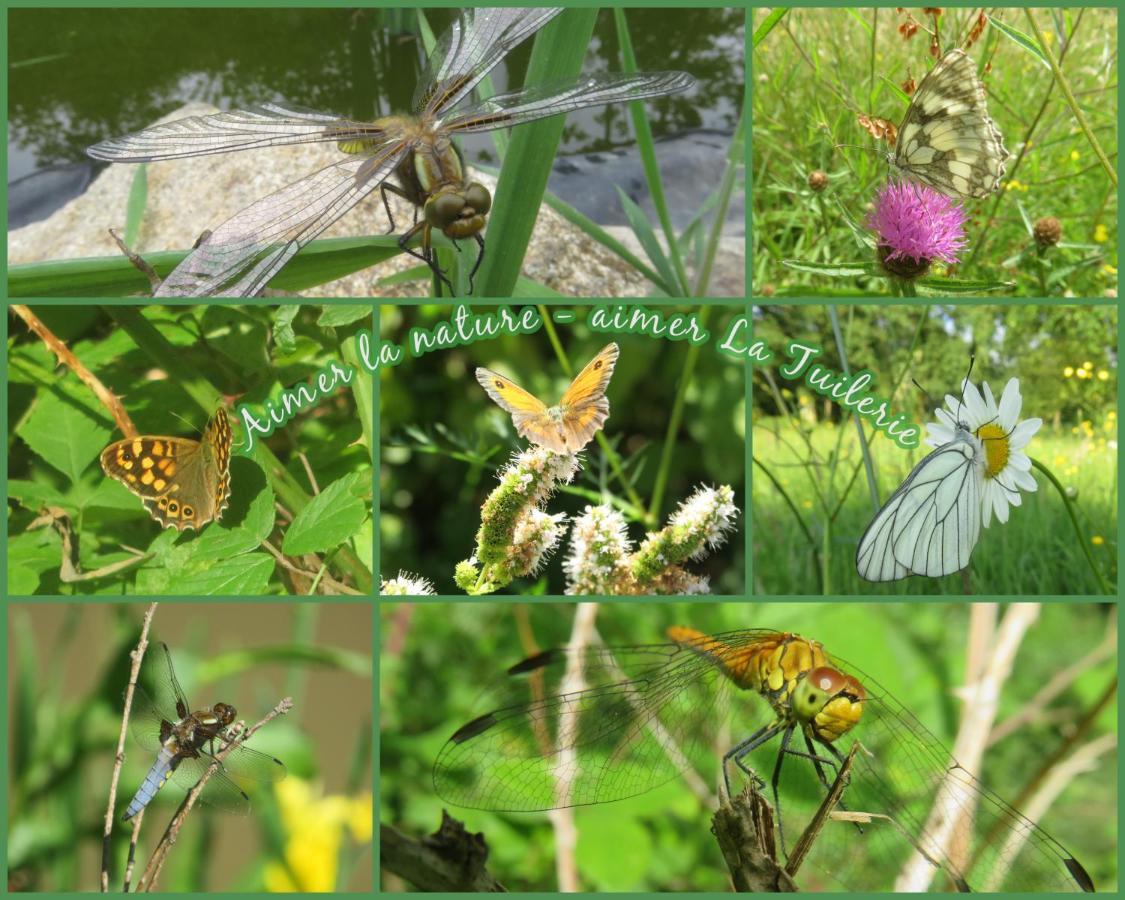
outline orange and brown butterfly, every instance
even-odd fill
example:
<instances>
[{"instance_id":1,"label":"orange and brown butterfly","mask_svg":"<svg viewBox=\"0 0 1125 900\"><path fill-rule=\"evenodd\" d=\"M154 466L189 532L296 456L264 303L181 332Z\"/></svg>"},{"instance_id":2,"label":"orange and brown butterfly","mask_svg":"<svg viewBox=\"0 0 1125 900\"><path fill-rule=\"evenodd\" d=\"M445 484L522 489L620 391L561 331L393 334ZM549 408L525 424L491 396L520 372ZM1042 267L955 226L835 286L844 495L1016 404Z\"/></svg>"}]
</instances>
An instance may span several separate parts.
<instances>
[{"instance_id":1,"label":"orange and brown butterfly","mask_svg":"<svg viewBox=\"0 0 1125 900\"><path fill-rule=\"evenodd\" d=\"M511 415L518 433L533 443L560 454L572 454L582 449L602 427L609 414L609 402L605 394L619 354L617 343L610 343L600 350L571 383L556 406L550 407L506 377L483 367L476 369L476 378L494 402Z\"/></svg>"}]
</instances>

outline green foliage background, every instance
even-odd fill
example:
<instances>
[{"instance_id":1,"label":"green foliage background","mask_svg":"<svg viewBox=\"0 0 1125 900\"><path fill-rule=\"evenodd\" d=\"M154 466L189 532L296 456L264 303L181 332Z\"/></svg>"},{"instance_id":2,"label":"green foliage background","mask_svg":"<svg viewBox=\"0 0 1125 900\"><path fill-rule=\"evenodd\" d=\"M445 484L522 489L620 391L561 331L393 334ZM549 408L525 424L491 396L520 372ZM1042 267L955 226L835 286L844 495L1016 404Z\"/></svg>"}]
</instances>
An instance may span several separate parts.
<instances>
[{"instance_id":1,"label":"green foliage background","mask_svg":"<svg viewBox=\"0 0 1125 900\"><path fill-rule=\"evenodd\" d=\"M887 143L874 141L856 122L861 113L900 123L910 100L900 86L910 78L919 83L934 62L927 51L935 28L941 51L962 46L978 22L978 9L945 8L937 22L919 9L754 9L753 120L754 293L761 294L766 285L777 296L874 296L892 293L886 278L875 276L875 254L864 242L870 235L864 223L876 190L888 179ZM934 291L1032 297L1090 297L1117 296L1117 186L1111 170L1117 153L1117 7L1064 10L988 9L989 24L968 52L984 81L989 108L1010 154L1000 192L982 201L969 201L968 249L953 272L930 276ZM1051 216L1061 224L1062 242L1041 252L1032 237L1035 222ZM1043 44L1055 58L1066 45L1060 79L1038 53ZM826 173L829 186L819 194L808 186L813 171ZM1063 88L1063 79L1090 128L1083 130ZM862 276L832 268L853 262L872 269ZM901 31L913 18L921 27L907 40ZM942 286L949 274L969 287ZM1099 161L1098 145L1109 163Z\"/></svg>"},{"instance_id":2,"label":"green foliage background","mask_svg":"<svg viewBox=\"0 0 1125 900\"><path fill-rule=\"evenodd\" d=\"M505 668L528 655L568 641L575 607L559 604L439 603L381 605L381 820L418 838L437 829L444 808L488 841L488 870L510 890L556 891L554 833L545 813L497 813L451 807L434 793L430 771L441 747L457 728L495 707L491 685L502 681ZM682 603L604 603L598 611L597 629L608 646L664 641L665 628L679 623L710 632L755 627L789 630L817 640L880 682L949 747L961 714L955 691L964 682L969 610L966 605L899 603L882 604ZM1029 710L1035 713L1023 726L986 752L983 772L975 773L1002 796L1011 799L1038 775L1049 755L1066 746L1072 723L1095 707L1116 674L1115 609L1112 605L1056 604L1044 606L1019 650L1014 671L1001 688L1000 721ZM726 870L709 829L712 811L679 779L633 799L574 809L577 831L576 866L583 891L729 891ZM1116 757L1112 749L1090 770L1072 779L1042 819L1043 827L1081 860L1102 892L1116 889L1117 819ZM758 711L747 720L735 719L729 732L708 733L715 753L698 773L713 791L717 783L719 755L771 718L764 704L751 697L746 709ZM1054 675L1084 659L1106 639L1112 649L1050 701L1033 699ZM1118 718L1112 700L1097 714L1085 741L1115 734ZM800 883L806 889L830 889L831 885L811 870ZM385 890L402 890L402 882L384 871L382 885Z\"/></svg>"},{"instance_id":3,"label":"green foliage background","mask_svg":"<svg viewBox=\"0 0 1125 900\"><path fill-rule=\"evenodd\" d=\"M577 324L553 326L572 368L567 376L545 332L480 341L466 347L434 351L381 370L380 572L384 578L403 570L428 578L440 593L457 593L452 580L454 566L473 552L482 501L497 485L496 470L528 443L516 435L510 416L493 403L475 379L474 370L480 365L503 372L548 404L556 403L575 374L608 342L617 341L621 352L607 393L611 410L603 432L622 460L629 486L650 506L673 405L684 375L689 344L638 335L591 333L584 325L587 309L578 306ZM744 591L745 479L745 392L743 368L715 350L725 325L744 310L742 306L715 306L706 315L711 339L700 347L687 392L681 425L674 435L666 486L654 530L664 525L669 514L700 485L731 484L740 513L725 545L701 562L688 563L689 571L710 575L713 594L740 594ZM573 483L549 500L547 512L580 515L587 505L627 496L595 438L585 449L583 466ZM410 327L430 327L451 315L453 305L438 304L415 307L381 307L380 337L403 347ZM514 581L512 592L562 594L565 587L561 561L570 541L567 535L539 578ZM647 529L635 518L630 521L630 539L638 544ZM691 309L658 307L664 314Z\"/></svg>"},{"instance_id":4,"label":"green foliage background","mask_svg":"<svg viewBox=\"0 0 1125 900\"><path fill-rule=\"evenodd\" d=\"M371 588L373 541L371 514L372 378L358 365L352 382L323 397L256 445L251 457L238 454L246 439L241 422L234 422L230 505L220 521L195 531L161 530L133 495L102 472L98 458L105 446L122 436L100 399L69 368L61 368L48 348L13 316L8 357L8 592L14 595L111 593L253 595L304 592L317 582L320 591L340 592L339 584L361 591ZM352 337L360 328L371 329L372 307L158 306L134 307L38 305L32 309L89 371L120 398L140 434L198 436L205 422L222 402L232 414L236 402L252 404L261 419L263 403L313 375L330 361L356 363ZM59 574L63 548L55 529L34 524L44 506L60 507L70 518L78 544L80 570L87 572L132 558L131 547L150 556L140 564L94 580L64 581ZM267 540L300 571L287 570L263 545ZM278 520L279 502L293 517Z\"/></svg>"},{"instance_id":5,"label":"green foliage background","mask_svg":"<svg viewBox=\"0 0 1125 900\"><path fill-rule=\"evenodd\" d=\"M1059 306L842 306L836 308L850 370L868 368L875 374L875 394L890 398L893 412L907 412L916 425L934 421L933 408L957 390L974 354L973 383L988 381L997 400L1009 378L1018 377L1023 400L1021 419L1040 417L1045 422L1025 451L1053 472L1074 505L1081 534L1077 534L1058 490L1037 470L1038 492L1022 495L1022 506L1010 510L1009 522L984 528L970 564L972 592L989 595L1106 593L1117 581L1117 312L1114 306ZM768 594L963 593L959 574L940 579L913 578L878 586L862 581L855 570L855 548L874 511L853 418L800 383L781 379L776 372L790 339L818 345L825 351L816 361L840 371L840 359L827 306L760 306L753 310L754 334L779 355L772 365L755 367L753 395L753 525L755 590ZM925 445L908 453L865 426L882 503L929 450Z\"/></svg>"}]
</instances>

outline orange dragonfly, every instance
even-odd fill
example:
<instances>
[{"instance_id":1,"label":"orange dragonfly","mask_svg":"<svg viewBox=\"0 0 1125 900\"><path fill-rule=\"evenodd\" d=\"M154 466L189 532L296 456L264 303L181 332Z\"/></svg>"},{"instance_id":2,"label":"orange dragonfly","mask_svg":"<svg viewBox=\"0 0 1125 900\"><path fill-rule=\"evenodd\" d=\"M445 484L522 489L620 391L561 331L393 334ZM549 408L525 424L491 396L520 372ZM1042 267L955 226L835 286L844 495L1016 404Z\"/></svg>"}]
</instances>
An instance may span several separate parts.
<instances>
[{"instance_id":1,"label":"orange dragonfly","mask_svg":"<svg viewBox=\"0 0 1125 900\"><path fill-rule=\"evenodd\" d=\"M428 264L438 282L453 286L436 261L431 235L436 229L453 241L472 238L479 247L469 286L484 257L485 243L482 234L493 201L487 188L467 177L461 156L452 139L455 135L491 131L592 106L657 97L687 90L695 80L685 72L605 73L558 84L534 84L458 109L484 77L514 48L564 10L559 8L489 8L463 11L437 43L414 95L415 114L360 122L318 112L274 104L174 121L90 146L87 154L102 161L139 163L293 144L321 142L334 144L348 156L252 204L209 233L161 284L156 296L254 296L306 245L378 187L389 217L388 190L415 205L415 222L398 240L399 248ZM420 235L420 250L409 246Z\"/></svg>"},{"instance_id":2,"label":"orange dragonfly","mask_svg":"<svg viewBox=\"0 0 1125 900\"><path fill-rule=\"evenodd\" d=\"M964 770L910 709L855 666L827 652L819 642L791 633L751 628L713 635L677 625L668 630L669 644L547 650L509 667L498 707L458 728L439 753L432 772L436 793L451 804L478 809L518 812L605 803L642 794L672 780L710 754L716 734L755 721L759 727L724 753L722 771L728 797L732 767L765 788L752 763L772 769L769 783L782 850L788 854L822 802L853 744L858 744L835 816L817 837L809 861L835 886L857 891L888 890L895 873L908 880L895 890L921 891L932 882L942 891L1094 891L1091 876L1064 846Z\"/></svg>"}]
</instances>

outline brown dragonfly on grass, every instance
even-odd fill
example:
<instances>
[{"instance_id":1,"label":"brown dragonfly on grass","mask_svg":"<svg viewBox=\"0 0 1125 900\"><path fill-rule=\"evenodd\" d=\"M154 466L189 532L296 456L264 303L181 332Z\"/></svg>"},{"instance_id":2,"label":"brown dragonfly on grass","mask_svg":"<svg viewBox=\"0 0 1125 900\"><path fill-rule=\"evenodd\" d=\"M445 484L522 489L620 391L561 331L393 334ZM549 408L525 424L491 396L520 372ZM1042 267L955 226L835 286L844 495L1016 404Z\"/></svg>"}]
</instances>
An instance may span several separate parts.
<instances>
[{"instance_id":1,"label":"brown dragonfly on grass","mask_svg":"<svg viewBox=\"0 0 1125 900\"><path fill-rule=\"evenodd\" d=\"M685 72L604 73L562 83L534 84L466 106L462 105L485 76L516 46L550 22L562 9L487 8L462 12L437 43L415 92L413 116L390 116L366 122L270 103L235 111L181 119L93 145L87 152L95 158L115 162L146 162L302 143L333 143L346 157L250 205L206 235L160 286L156 296L252 296L258 293L300 250L378 187L389 217L388 190L415 205L415 221L398 239L399 248L428 264L438 282L454 287L438 264L432 239L435 229L453 241L472 238L479 247L469 286L484 257L485 243L482 234L493 201L487 188L469 179L453 136L495 130L593 106L657 97L687 90L695 81ZM420 236L420 249L410 246Z\"/></svg>"}]
</instances>

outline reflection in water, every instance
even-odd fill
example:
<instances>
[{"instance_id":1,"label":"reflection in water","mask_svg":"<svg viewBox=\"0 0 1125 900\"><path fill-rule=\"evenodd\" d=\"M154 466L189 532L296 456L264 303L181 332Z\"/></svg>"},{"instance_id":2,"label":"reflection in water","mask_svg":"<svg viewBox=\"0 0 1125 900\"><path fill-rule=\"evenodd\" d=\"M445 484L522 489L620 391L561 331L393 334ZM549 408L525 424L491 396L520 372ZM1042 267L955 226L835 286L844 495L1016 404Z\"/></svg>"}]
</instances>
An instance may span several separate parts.
<instances>
[{"instance_id":1,"label":"reflection in water","mask_svg":"<svg viewBox=\"0 0 1125 900\"><path fill-rule=\"evenodd\" d=\"M405 10L291 9L54 9L13 9L9 15L9 183L40 170L84 160L84 147L110 136L139 130L191 100L208 102L226 110L275 100L365 120L409 107L422 56L415 36L416 14ZM690 100L670 97L646 110L657 137L704 127L730 131L737 118L743 95L743 11L739 9L628 10L628 22L639 68L690 70L699 84ZM562 153L604 151L632 142L627 109L610 107L567 118ZM590 48L589 71L615 69L619 50L611 14L602 12ZM506 72L493 73L495 89L522 82L530 43L506 57ZM471 135L462 146L471 160L495 159L490 135ZM33 180L26 187L41 199L46 192L74 193L78 186L67 179ZM454 10L432 10L426 15L434 34L441 34Z\"/></svg>"}]
</instances>

